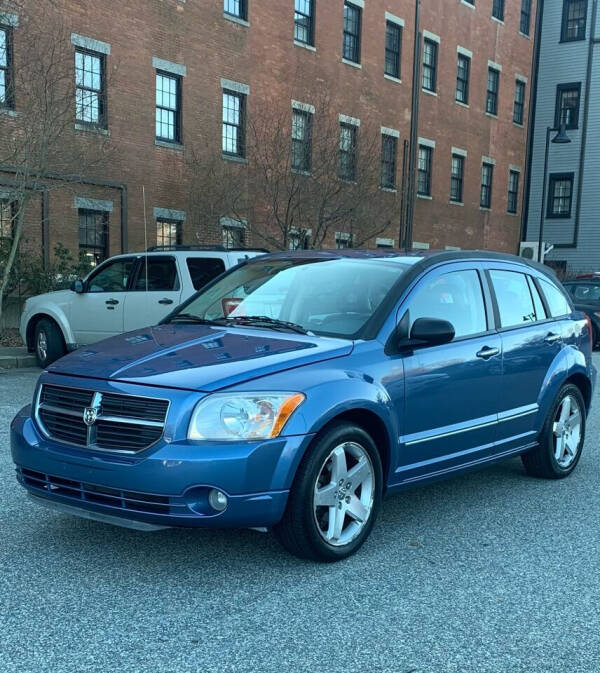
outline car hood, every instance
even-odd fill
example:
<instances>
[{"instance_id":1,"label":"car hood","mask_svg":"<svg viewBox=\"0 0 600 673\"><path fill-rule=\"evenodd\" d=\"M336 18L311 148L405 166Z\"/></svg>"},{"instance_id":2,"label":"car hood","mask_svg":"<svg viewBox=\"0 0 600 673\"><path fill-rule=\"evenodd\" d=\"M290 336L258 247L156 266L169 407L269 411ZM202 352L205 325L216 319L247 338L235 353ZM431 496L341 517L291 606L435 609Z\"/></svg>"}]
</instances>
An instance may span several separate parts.
<instances>
[{"instance_id":1,"label":"car hood","mask_svg":"<svg viewBox=\"0 0 600 673\"><path fill-rule=\"evenodd\" d=\"M352 351L353 341L248 328L221 328L209 326L165 324L120 335L80 349L62 358L48 368L49 373L139 384L210 392L250 380L296 367L346 355Z\"/></svg>"}]
</instances>

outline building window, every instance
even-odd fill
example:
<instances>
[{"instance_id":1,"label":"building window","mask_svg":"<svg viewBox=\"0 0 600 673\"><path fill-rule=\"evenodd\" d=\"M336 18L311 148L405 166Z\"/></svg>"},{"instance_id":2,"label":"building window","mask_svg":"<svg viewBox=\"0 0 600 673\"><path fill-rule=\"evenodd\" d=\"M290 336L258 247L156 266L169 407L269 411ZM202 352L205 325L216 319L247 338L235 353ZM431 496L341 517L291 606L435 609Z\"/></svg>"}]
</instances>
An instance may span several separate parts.
<instances>
[{"instance_id":1,"label":"building window","mask_svg":"<svg viewBox=\"0 0 600 673\"><path fill-rule=\"evenodd\" d=\"M431 147L423 145L419 145L418 156L417 194L424 196L431 196L431 182L432 160L432 155L433 151Z\"/></svg>"},{"instance_id":2,"label":"building window","mask_svg":"<svg viewBox=\"0 0 600 673\"><path fill-rule=\"evenodd\" d=\"M309 249L310 245L310 235L308 231L304 230L298 231L299 230L294 230L289 233L288 245L288 249L292 251L299 250L305 250Z\"/></svg>"},{"instance_id":3,"label":"building window","mask_svg":"<svg viewBox=\"0 0 600 673\"><path fill-rule=\"evenodd\" d=\"M350 234L342 232L336 232L335 239L336 249L351 249L353 246L352 236Z\"/></svg>"},{"instance_id":4,"label":"building window","mask_svg":"<svg viewBox=\"0 0 600 673\"><path fill-rule=\"evenodd\" d=\"M463 203L463 191L464 169L464 156L453 153L451 161L451 176L450 199L452 202Z\"/></svg>"},{"instance_id":5,"label":"building window","mask_svg":"<svg viewBox=\"0 0 600 673\"><path fill-rule=\"evenodd\" d=\"M493 0L492 11L492 17L500 21L504 21L504 0Z\"/></svg>"},{"instance_id":6,"label":"building window","mask_svg":"<svg viewBox=\"0 0 600 673\"><path fill-rule=\"evenodd\" d=\"M587 7L587 0L564 0L563 5L562 27L561 34L561 41L571 41L584 40L586 31Z\"/></svg>"},{"instance_id":7,"label":"building window","mask_svg":"<svg viewBox=\"0 0 600 673\"><path fill-rule=\"evenodd\" d=\"M224 247L230 249L237 249L244 248L245 240L245 230L243 227L223 226L222 231L222 239Z\"/></svg>"},{"instance_id":8,"label":"building window","mask_svg":"<svg viewBox=\"0 0 600 673\"><path fill-rule=\"evenodd\" d=\"M14 209L14 204L7 200L0 200L0 251L5 246L7 246L11 244L13 236Z\"/></svg>"},{"instance_id":9,"label":"building window","mask_svg":"<svg viewBox=\"0 0 600 673\"><path fill-rule=\"evenodd\" d=\"M507 208L507 213L516 214L518 209L518 199L519 187L520 173L514 170L510 170L509 174Z\"/></svg>"},{"instance_id":10,"label":"building window","mask_svg":"<svg viewBox=\"0 0 600 673\"><path fill-rule=\"evenodd\" d=\"M480 207L488 209L491 208L492 198L492 190L493 172L494 166L490 163L484 162L482 166L481 193L480 191Z\"/></svg>"},{"instance_id":11,"label":"building window","mask_svg":"<svg viewBox=\"0 0 600 673\"><path fill-rule=\"evenodd\" d=\"M311 137L312 115L308 112L300 110L294 109L292 123L292 150L291 165L294 170L309 172L311 168Z\"/></svg>"},{"instance_id":12,"label":"building window","mask_svg":"<svg viewBox=\"0 0 600 673\"><path fill-rule=\"evenodd\" d=\"M314 0L295 0L294 31L294 40L314 47Z\"/></svg>"},{"instance_id":13,"label":"building window","mask_svg":"<svg viewBox=\"0 0 600 673\"><path fill-rule=\"evenodd\" d=\"M247 0L224 0L224 12L232 16L245 20L247 19Z\"/></svg>"},{"instance_id":14,"label":"building window","mask_svg":"<svg viewBox=\"0 0 600 673\"><path fill-rule=\"evenodd\" d=\"M569 218L571 213L573 182L574 177L572 172L567 174L551 174L549 180L549 189L547 209L547 218Z\"/></svg>"},{"instance_id":15,"label":"building window","mask_svg":"<svg viewBox=\"0 0 600 673\"><path fill-rule=\"evenodd\" d=\"M525 83L520 80L516 80L515 83L514 104L513 115L513 120L516 124L523 125L524 121L525 88Z\"/></svg>"},{"instance_id":16,"label":"building window","mask_svg":"<svg viewBox=\"0 0 600 673\"><path fill-rule=\"evenodd\" d=\"M464 104L468 104L470 65L470 58L463 54L458 54L457 67L456 99L456 101Z\"/></svg>"},{"instance_id":17,"label":"building window","mask_svg":"<svg viewBox=\"0 0 600 673\"><path fill-rule=\"evenodd\" d=\"M13 93L12 50L12 29L0 26L0 107L12 108L14 105Z\"/></svg>"},{"instance_id":18,"label":"building window","mask_svg":"<svg viewBox=\"0 0 600 673\"><path fill-rule=\"evenodd\" d=\"M360 63L361 33L361 9L349 2L345 2L344 7L343 55L343 59L356 63Z\"/></svg>"},{"instance_id":19,"label":"building window","mask_svg":"<svg viewBox=\"0 0 600 673\"><path fill-rule=\"evenodd\" d=\"M78 229L79 251L91 267L95 267L108 257L108 212L79 209L78 214Z\"/></svg>"},{"instance_id":20,"label":"building window","mask_svg":"<svg viewBox=\"0 0 600 673\"><path fill-rule=\"evenodd\" d=\"M240 157L245 157L245 95L224 89L222 103L222 152L228 155Z\"/></svg>"},{"instance_id":21,"label":"building window","mask_svg":"<svg viewBox=\"0 0 600 673\"><path fill-rule=\"evenodd\" d=\"M76 120L80 123L105 128L106 124L105 103L105 64L104 55L79 49L76 49L75 56L76 100Z\"/></svg>"},{"instance_id":22,"label":"building window","mask_svg":"<svg viewBox=\"0 0 600 673\"><path fill-rule=\"evenodd\" d=\"M531 7L531 0L521 0L520 27L520 32L523 34L528 36L530 33Z\"/></svg>"},{"instance_id":23,"label":"building window","mask_svg":"<svg viewBox=\"0 0 600 673\"><path fill-rule=\"evenodd\" d=\"M357 127L352 124L340 123L339 158L339 178L353 182L356 178L356 159L357 137Z\"/></svg>"},{"instance_id":24,"label":"building window","mask_svg":"<svg viewBox=\"0 0 600 673\"><path fill-rule=\"evenodd\" d=\"M386 25L385 65L385 74L392 77L399 79L401 75L401 46L402 28L397 24L387 20Z\"/></svg>"},{"instance_id":25,"label":"building window","mask_svg":"<svg viewBox=\"0 0 600 673\"><path fill-rule=\"evenodd\" d=\"M570 84L559 84L557 88L555 114L555 125L557 129L564 123L567 129L578 129L581 83L572 83Z\"/></svg>"},{"instance_id":26,"label":"building window","mask_svg":"<svg viewBox=\"0 0 600 673\"><path fill-rule=\"evenodd\" d=\"M424 39L423 62L422 86L426 91L436 92L438 45L434 40Z\"/></svg>"},{"instance_id":27,"label":"building window","mask_svg":"<svg viewBox=\"0 0 600 673\"><path fill-rule=\"evenodd\" d=\"M490 67L488 70L487 91L486 98L486 112L492 115L497 115L498 109L498 102L499 80L500 72L494 68Z\"/></svg>"},{"instance_id":28,"label":"building window","mask_svg":"<svg viewBox=\"0 0 600 673\"><path fill-rule=\"evenodd\" d=\"M397 138L391 135L383 134L382 139L381 177L381 187L388 189L396 189L396 169L397 147Z\"/></svg>"},{"instance_id":29,"label":"building window","mask_svg":"<svg viewBox=\"0 0 600 673\"><path fill-rule=\"evenodd\" d=\"M157 246L171 247L182 244L182 224L180 220L156 219L157 231L156 242Z\"/></svg>"},{"instance_id":30,"label":"building window","mask_svg":"<svg viewBox=\"0 0 600 673\"><path fill-rule=\"evenodd\" d=\"M156 139L158 140L177 143L181 142L181 78L157 71L156 76Z\"/></svg>"}]
</instances>

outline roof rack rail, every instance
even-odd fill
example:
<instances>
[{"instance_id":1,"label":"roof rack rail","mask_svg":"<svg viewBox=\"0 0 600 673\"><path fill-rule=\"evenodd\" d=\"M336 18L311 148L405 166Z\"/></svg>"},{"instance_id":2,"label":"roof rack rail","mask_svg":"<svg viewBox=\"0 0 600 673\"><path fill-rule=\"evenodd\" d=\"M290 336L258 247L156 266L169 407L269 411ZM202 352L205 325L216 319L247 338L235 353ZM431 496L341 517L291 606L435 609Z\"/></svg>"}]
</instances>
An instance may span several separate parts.
<instances>
[{"instance_id":1,"label":"roof rack rail","mask_svg":"<svg viewBox=\"0 0 600 673\"><path fill-rule=\"evenodd\" d=\"M147 252L181 251L208 251L231 252L259 252L268 253L268 250L261 248L227 248L221 245L206 245L195 244L191 245L157 245L148 247Z\"/></svg>"},{"instance_id":2,"label":"roof rack rail","mask_svg":"<svg viewBox=\"0 0 600 673\"><path fill-rule=\"evenodd\" d=\"M251 247L253 248L238 247L234 247L236 248L226 248L226 251L231 252L258 252L267 253L271 252L267 249L263 248Z\"/></svg>"}]
</instances>

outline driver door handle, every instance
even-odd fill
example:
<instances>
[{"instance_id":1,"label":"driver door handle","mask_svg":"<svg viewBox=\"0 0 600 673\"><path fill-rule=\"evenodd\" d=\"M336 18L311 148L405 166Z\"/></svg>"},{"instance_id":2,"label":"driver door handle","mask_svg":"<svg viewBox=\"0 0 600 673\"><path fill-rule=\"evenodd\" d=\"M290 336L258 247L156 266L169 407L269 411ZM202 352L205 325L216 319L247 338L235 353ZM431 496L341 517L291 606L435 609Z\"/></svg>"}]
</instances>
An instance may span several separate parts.
<instances>
[{"instance_id":1,"label":"driver door handle","mask_svg":"<svg viewBox=\"0 0 600 673\"><path fill-rule=\"evenodd\" d=\"M164 298L160 300L159 299L158 303L164 305L169 305L173 303L173 300L168 298Z\"/></svg>"},{"instance_id":2,"label":"driver door handle","mask_svg":"<svg viewBox=\"0 0 600 673\"><path fill-rule=\"evenodd\" d=\"M114 306L119 304L119 301L115 299L109 299L105 301L105 304L109 306Z\"/></svg>"},{"instance_id":3,"label":"driver door handle","mask_svg":"<svg viewBox=\"0 0 600 673\"><path fill-rule=\"evenodd\" d=\"M476 357L486 360L499 354L501 350L498 348L485 347L476 353Z\"/></svg>"}]
</instances>

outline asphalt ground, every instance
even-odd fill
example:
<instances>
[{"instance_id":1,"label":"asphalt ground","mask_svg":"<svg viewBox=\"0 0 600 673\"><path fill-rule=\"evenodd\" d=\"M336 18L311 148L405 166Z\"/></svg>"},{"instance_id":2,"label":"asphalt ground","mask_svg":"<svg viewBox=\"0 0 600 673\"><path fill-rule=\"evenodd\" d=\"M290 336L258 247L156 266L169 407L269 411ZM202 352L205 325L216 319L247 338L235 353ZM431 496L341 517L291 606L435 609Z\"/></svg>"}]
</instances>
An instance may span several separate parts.
<instances>
[{"instance_id":1,"label":"asphalt ground","mask_svg":"<svg viewBox=\"0 0 600 673\"><path fill-rule=\"evenodd\" d=\"M19 407L31 401L37 371L0 372L0 673L41 673L188 673L492 673L597 673L600 669L600 394L596 393L583 456L575 473L565 481L553 482L527 478L518 459L389 498L369 541L355 557L336 565L316 565L287 556L271 536L251 531L193 531L172 529L154 533L134 532L51 512L29 502L15 479L8 446L9 422Z\"/></svg>"}]
</instances>

